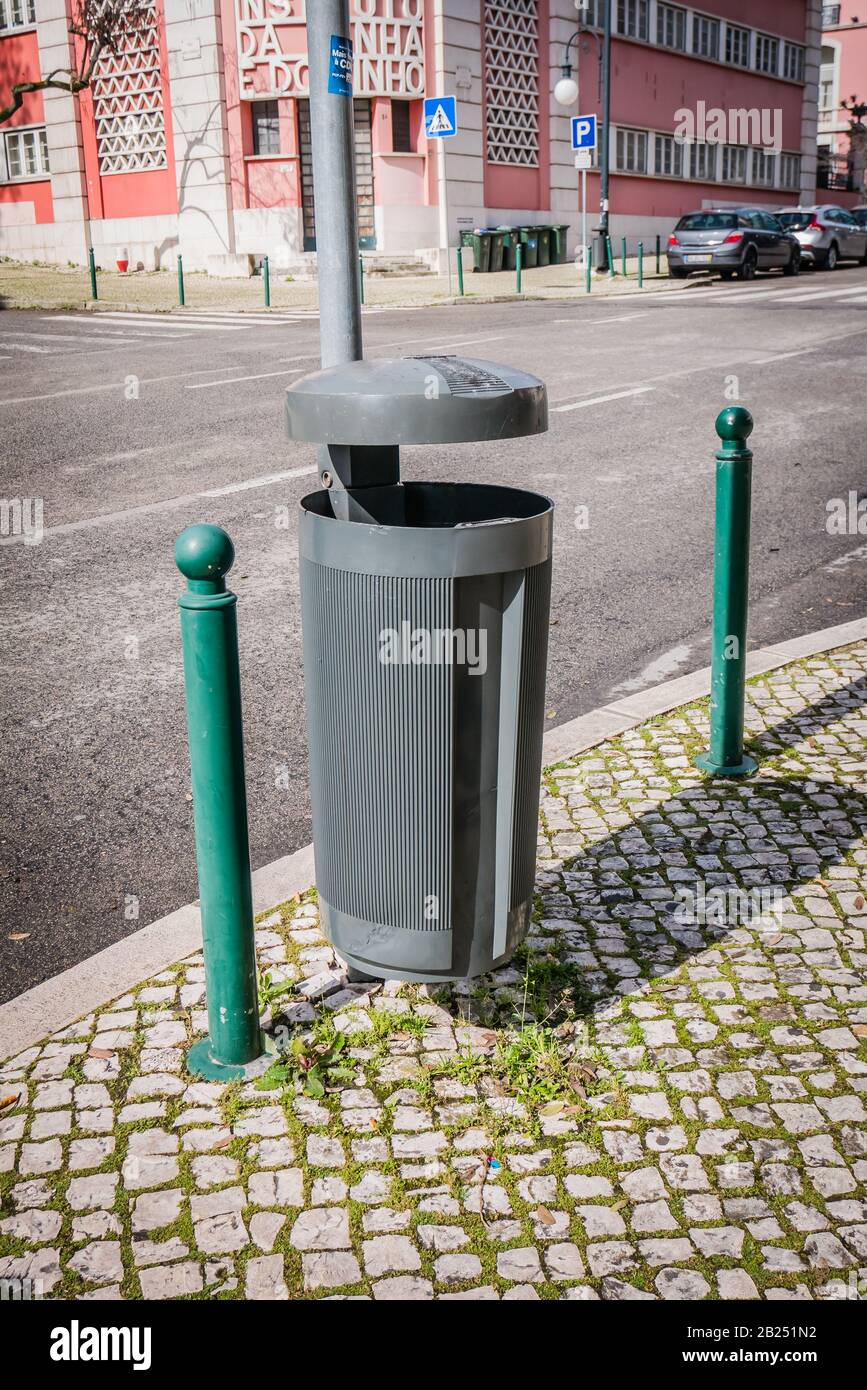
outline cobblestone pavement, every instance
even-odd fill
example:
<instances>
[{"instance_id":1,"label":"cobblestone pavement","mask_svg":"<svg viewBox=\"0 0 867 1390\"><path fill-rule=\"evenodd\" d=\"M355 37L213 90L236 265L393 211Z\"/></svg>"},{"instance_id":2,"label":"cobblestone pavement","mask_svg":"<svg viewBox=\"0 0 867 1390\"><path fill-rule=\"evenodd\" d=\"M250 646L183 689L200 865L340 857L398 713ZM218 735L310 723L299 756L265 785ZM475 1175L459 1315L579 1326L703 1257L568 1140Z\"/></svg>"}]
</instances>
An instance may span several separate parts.
<instances>
[{"instance_id":1,"label":"cobblestone pavement","mask_svg":"<svg viewBox=\"0 0 867 1390\"><path fill-rule=\"evenodd\" d=\"M51 309L88 307L91 303L88 271L78 268L38 267L0 262L0 295L4 307L12 309L42 308ZM178 307L177 282L173 272L140 272L129 276L107 271L98 278L99 305L104 309L172 310ZM368 307L416 307L450 303L458 296L457 280L454 276L450 296L447 277L369 274L365 275L365 302ZM264 292L261 278L226 279L190 273L185 276L185 299L188 310L264 312ZM570 263L525 271L522 280L523 296L556 299L586 298L582 273ZM315 311L318 306L318 288L315 279L288 280L275 272L271 278L271 306L274 311ZM470 254L465 252L465 303L515 296L516 280L514 271L472 275ZM613 293L637 292L637 261L629 261L626 281L619 273L612 281L594 280L591 298ZM685 282L670 282L665 272L656 278L653 259L646 260L643 294L658 289L683 289Z\"/></svg>"},{"instance_id":2,"label":"cobblestone pavement","mask_svg":"<svg viewBox=\"0 0 867 1390\"><path fill-rule=\"evenodd\" d=\"M867 974L865 876L867 642L775 672L750 684L748 722L762 771L748 781L707 780L691 763L707 736L706 704L686 707L545 772L537 908L530 937L512 964L481 981L449 988L349 985L318 929L313 898L287 904L258 924L258 949L271 1022L297 1041L268 1089L191 1082L183 1073L184 1048L206 1025L202 960L194 956L7 1063L0 1083L1 1279L30 1279L45 1297L283 1299L328 1296L386 1299L810 1299L864 1295L867 1270Z\"/></svg>"}]
</instances>

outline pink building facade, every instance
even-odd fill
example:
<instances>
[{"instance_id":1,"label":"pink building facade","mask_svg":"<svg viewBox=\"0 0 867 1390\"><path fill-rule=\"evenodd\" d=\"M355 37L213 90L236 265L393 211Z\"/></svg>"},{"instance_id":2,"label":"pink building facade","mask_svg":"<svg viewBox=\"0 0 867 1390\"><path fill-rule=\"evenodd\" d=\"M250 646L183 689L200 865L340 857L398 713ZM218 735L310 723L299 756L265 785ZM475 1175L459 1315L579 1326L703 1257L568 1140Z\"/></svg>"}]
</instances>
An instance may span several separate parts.
<instances>
[{"instance_id":1,"label":"pink building facade","mask_svg":"<svg viewBox=\"0 0 867 1390\"><path fill-rule=\"evenodd\" d=\"M853 143L850 139L850 115L840 104L853 98L867 104L867 6L855 0L841 0L840 4L822 4L823 27L818 110L819 173L820 199L826 196L822 190L828 189L827 199L847 206L867 202L867 163L864 138Z\"/></svg>"},{"instance_id":2,"label":"pink building facade","mask_svg":"<svg viewBox=\"0 0 867 1390\"><path fill-rule=\"evenodd\" d=\"M144 268L169 267L181 251L187 268L225 274L246 273L266 254L273 268L303 273L315 263L315 226L307 83L305 0L152 0L146 32L102 63L92 88L77 99L56 90L32 95L0 132L0 253L22 259L81 263L92 245L103 266L124 255ZM442 263L443 248L472 226L554 222L570 224L570 248L578 232L578 180L570 143L570 116L598 110L602 0L351 0L359 240L366 252ZM712 203L788 204L815 197L821 8L816 0L762 0L710 0L698 7L653 0L613 0L611 163L610 209L613 236L647 237L666 232L682 211ZM0 88L69 63L68 0L0 0ZM446 141L424 139L422 97L446 93L457 97L459 133ZM560 107L553 97L567 42L579 26L584 30L572 48L578 104ZM598 168L587 176L591 224L600 208Z\"/></svg>"}]
</instances>

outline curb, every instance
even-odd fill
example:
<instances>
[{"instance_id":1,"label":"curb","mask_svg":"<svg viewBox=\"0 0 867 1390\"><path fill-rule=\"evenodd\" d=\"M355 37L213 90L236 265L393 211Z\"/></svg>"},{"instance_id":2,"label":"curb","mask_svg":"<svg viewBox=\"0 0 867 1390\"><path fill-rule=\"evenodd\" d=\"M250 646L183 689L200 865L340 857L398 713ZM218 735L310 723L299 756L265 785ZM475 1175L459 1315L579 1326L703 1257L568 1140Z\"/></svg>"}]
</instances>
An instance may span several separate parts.
<instances>
[{"instance_id":1,"label":"curb","mask_svg":"<svg viewBox=\"0 0 867 1390\"><path fill-rule=\"evenodd\" d=\"M202 938L198 900L152 923L75 966L38 985L0 1007L0 1060L13 1056L201 948ZM709 694L711 667L706 667L602 706L546 732L543 743L543 767L558 763L650 719ZM840 648L867 636L867 617L748 652L747 677L764 674L796 660ZM254 913L259 914L316 884L312 843L252 873Z\"/></svg>"}]
</instances>

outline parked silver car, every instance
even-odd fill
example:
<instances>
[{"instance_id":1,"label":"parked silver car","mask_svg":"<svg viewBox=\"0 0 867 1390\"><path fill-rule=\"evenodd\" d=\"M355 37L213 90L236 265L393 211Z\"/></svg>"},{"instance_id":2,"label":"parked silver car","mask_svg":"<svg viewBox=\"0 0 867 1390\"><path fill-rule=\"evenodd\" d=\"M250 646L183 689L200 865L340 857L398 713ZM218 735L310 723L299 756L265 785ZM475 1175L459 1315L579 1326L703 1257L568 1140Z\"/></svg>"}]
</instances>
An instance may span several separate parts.
<instances>
[{"instance_id":1,"label":"parked silver car","mask_svg":"<svg viewBox=\"0 0 867 1390\"><path fill-rule=\"evenodd\" d=\"M795 235L801 246L802 261L832 271L841 259L853 259L867 265L867 227L861 225L853 214L840 206L827 204L779 210L776 216L787 230Z\"/></svg>"}]
</instances>

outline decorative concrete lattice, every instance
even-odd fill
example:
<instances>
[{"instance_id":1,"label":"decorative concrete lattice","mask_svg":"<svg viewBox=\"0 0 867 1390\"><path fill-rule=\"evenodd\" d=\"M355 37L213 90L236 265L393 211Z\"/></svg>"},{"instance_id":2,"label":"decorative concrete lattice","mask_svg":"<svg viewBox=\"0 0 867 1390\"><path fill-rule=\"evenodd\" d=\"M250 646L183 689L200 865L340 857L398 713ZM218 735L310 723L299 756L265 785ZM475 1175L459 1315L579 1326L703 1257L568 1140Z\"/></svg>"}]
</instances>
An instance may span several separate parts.
<instances>
[{"instance_id":1,"label":"decorative concrete lattice","mask_svg":"<svg viewBox=\"0 0 867 1390\"><path fill-rule=\"evenodd\" d=\"M485 7L485 83L487 159L502 164L537 167L539 163L539 37L538 0L487 0Z\"/></svg>"},{"instance_id":2,"label":"decorative concrete lattice","mask_svg":"<svg viewBox=\"0 0 867 1390\"><path fill-rule=\"evenodd\" d=\"M167 160L162 88L161 61L157 23L157 8L154 2L147 7L147 16L124 36L116 53L104 55L100 60L92 88L100 174L128 173L166 168Z\"/></svg>"}]
</instances>

